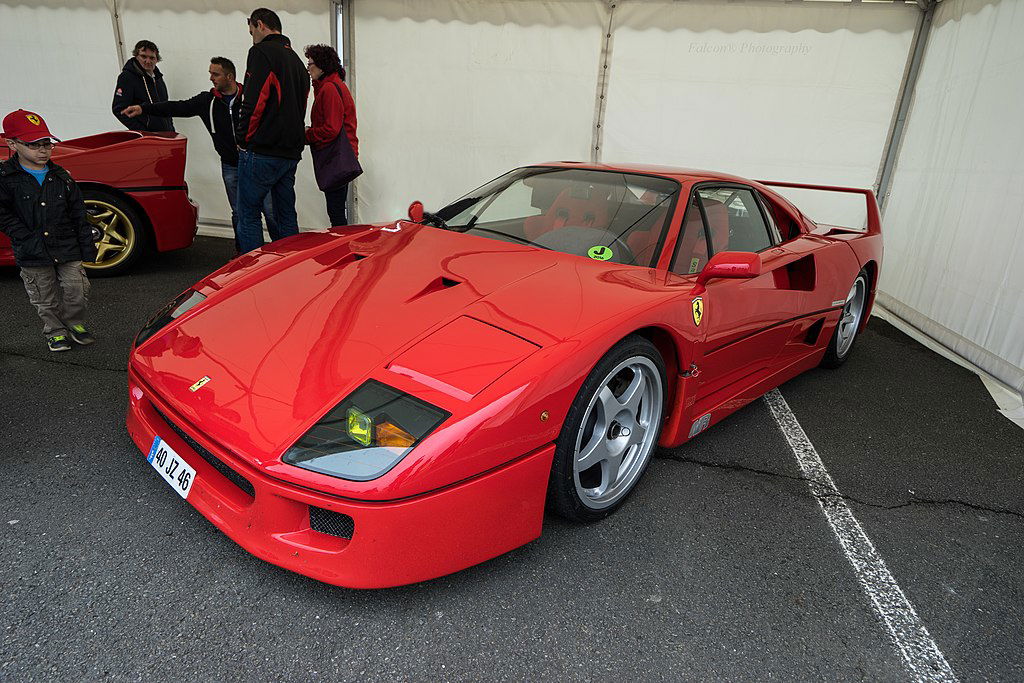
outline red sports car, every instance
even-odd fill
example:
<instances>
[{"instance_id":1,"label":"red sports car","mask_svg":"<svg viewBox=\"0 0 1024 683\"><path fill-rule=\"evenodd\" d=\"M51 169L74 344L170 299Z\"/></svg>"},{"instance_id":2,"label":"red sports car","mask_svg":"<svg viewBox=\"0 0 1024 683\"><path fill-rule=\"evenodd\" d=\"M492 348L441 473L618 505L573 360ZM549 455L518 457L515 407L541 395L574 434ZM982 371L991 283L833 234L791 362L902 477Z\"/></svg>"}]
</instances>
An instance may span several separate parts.
<instances>
[{"instance_id":1,"label":"red sports car","mask_svg":"<svg viewBox=\"0 0 1024 683\"><path fill-rule=\"evenodd\" d=\"M656 446L676 447L787 379L816 365L838 366L848 357L871 309L882 250L878 209L871 190L822 188L863 194L869 212L866 231L816 225L766 184L717 173L655 167L554 163L516 169L432 214L410 206L410 220L300 234L234 260L169 303L139 333L129 362L128 432L159 474L185 499L245 549L275 564L331 584L365 588L405 584L455 572L538 538L546 505L571 520L598 520L620 506L640 480Z\"/></svg>"},{"instance_id":2,"label":"red sports car","mask_svg":"<svg viewBox=\"0 0 1024 683\"><path fill-rule=\"evenodd\" d=\"M82 188L88 219L103 233L98 243L97 262L84 264L91 275L112 275L125 272L148 248L163 252L187 247L192 244L197 228L198 206L189 199L184 179L187 139L181 134L156 134L131 131L117 131L64 141L54 148L52 160L67 170ZM0 234L0 266L11 266L15 264L12 248L6 235ZM0 139L0 162L11 154L8 145Z\"/></svg>"}]
</instances>

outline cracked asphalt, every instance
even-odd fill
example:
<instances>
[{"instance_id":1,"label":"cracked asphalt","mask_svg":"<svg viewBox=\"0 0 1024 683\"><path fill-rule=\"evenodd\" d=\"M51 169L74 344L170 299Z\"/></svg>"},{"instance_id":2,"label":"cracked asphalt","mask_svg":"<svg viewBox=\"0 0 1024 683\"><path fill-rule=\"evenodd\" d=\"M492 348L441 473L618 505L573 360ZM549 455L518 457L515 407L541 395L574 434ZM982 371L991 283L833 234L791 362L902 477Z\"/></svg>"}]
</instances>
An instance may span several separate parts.
<instances>
[{"instance_id":1,"label":"cracked asphalt","mask_svg":"<svg viewBox=\"0 0 1024 683\"><path fill-rule=\"evenodd\" d=\"M0 269L0 369L3 403L0 425L0 582L1 594L0 679L16 681L68 679L347 680L611 679L662 680L908 680L909 674L857 580L764 401L754 403L684 447L661 453L628 503L615 516L594 525L578 526L549 516L539 541L449 577L397 589L363 592L332 588L250 557L187 505L152 470L124 433L125 361L132 336L151 312L230 256L229 241L201 237L190 250L160 256L129 277L93 280L91 320L100 342L60 355L47 352L15 269ZM1024 680L1021 626L1024 621L1024 434L996 410L978 378L875 319L843 369L811 371L780 389L861 524L960 680Z\"/></svg>"}]
</instances>

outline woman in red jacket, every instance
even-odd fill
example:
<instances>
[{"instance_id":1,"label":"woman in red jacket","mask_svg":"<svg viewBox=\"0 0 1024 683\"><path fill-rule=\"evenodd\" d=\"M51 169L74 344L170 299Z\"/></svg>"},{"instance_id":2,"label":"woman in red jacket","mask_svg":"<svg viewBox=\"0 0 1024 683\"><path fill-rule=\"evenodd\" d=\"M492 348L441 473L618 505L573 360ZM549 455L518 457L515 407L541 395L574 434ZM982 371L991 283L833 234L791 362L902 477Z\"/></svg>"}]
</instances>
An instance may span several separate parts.
<instances>
[{"instance_id":1,"label":"woman in red jacket","mask_svg":"<svg viewBox=\"0 0 1024 683\"><path fill-rule=\"evenodd\" d=\"M306 46L304 54L307 58L307 69L312 79L314 98L311 114L311 126L306 128L306 140L315 150L330 143L343 132L347 137L354 154L358 156L358 141L356 133L356 115L353 98L345 82L345 71L334 48L323 44ZM347 225L347 206L348 184L324 191L328 213L333 226Z\"/></svg>"}]
</instances>

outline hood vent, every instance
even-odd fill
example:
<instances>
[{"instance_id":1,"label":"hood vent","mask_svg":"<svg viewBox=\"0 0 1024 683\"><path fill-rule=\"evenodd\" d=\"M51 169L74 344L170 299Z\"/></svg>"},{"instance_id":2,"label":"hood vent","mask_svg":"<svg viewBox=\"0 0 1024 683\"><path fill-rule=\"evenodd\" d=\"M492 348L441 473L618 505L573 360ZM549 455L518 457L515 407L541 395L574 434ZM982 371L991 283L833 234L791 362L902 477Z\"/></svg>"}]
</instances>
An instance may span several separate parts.
<instances>
[{"instance_id":1,"label":"hood vent","mask_svg":"<svg viewBox=\"0 0 1024 683\"><path fill-rule=\"evenodd\" d=\"M441 276L431 281L420 291L408 299L407 303L423 297L423 296L455 287L463 283L462 282L448 277Z\"/></svg>"},{"instance_id":2,"label":"hood vent","mask_svg":"<svg viewBox=\"0 0 1024 683\"><path fill-rule=\"evenodd\" d=\"M338 269L368 257L368 255L355 252L347 252L338 258L338 259L326 264L318 273L319 274L331 270Z\"/></svg>"}]
</instances>

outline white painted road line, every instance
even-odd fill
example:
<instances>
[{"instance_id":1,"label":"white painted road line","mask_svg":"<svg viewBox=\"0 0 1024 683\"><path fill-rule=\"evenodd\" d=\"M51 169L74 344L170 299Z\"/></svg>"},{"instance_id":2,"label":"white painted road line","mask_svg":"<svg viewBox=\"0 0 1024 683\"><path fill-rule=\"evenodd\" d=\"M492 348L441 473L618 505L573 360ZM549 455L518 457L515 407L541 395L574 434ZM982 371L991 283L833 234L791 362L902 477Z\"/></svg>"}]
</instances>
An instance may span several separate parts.
<instances>
[{"instance_id":1,"label":"white painted road line","mask_svg":"<svg viewBox=\"0 0 1024 683\"><path fill-rule=\"evenodd\" d=\"M826 517L857 577L910 671L918 681L958 681L957 677L929 633L840 493L818 454L778 389L765 394L765 400L795 455L813 494Z\"/></svg>"}]
</instances>

